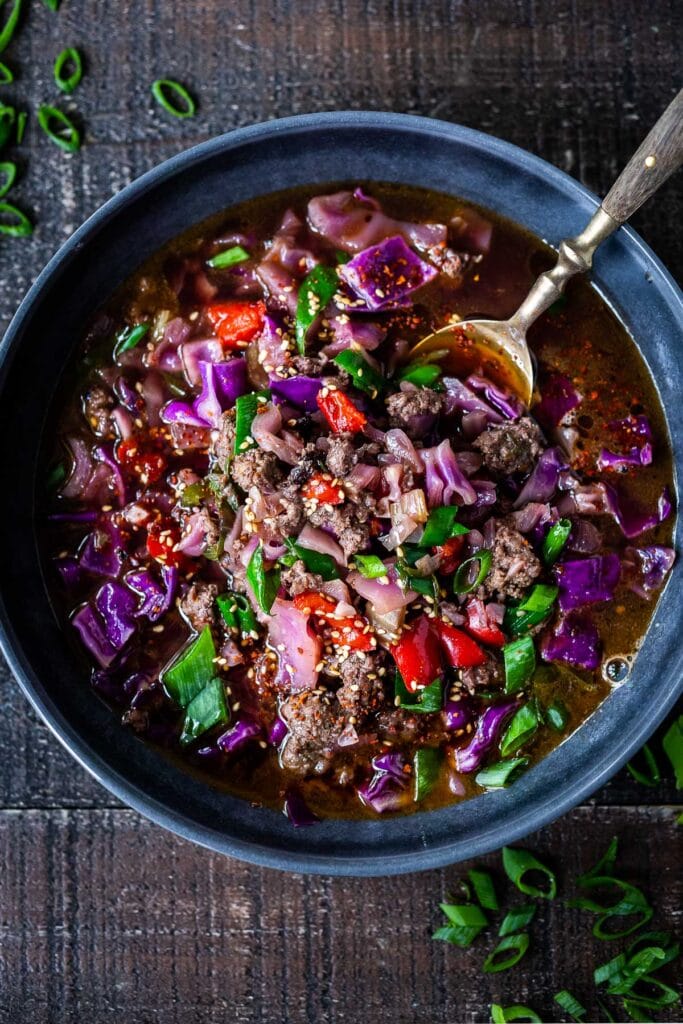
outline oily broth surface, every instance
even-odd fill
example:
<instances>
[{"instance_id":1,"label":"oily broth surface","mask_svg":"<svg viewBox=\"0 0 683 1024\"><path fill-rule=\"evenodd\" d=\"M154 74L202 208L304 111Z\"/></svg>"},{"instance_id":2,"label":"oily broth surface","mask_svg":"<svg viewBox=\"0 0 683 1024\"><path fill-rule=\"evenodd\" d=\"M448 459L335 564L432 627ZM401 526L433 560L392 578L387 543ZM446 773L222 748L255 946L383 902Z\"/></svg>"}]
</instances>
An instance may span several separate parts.
<instances>
[{"instance_id":1,"label":"oily broth surface","mask_svg":"<svg viewBox=\"0 0 683 1024\"><path fill-rule=\"evenodd\" d=\"M540 377L551 368L567 372L584 398L579 410L580 449L587 466L593 464L609 421L635 412L646 411L653 427L655 460L646 470L619 477L625 491L644 503L654 503L664 484L673 480L664 414L646 367L626 329L588 281L575 278L557 308L546 313L530 331L530 343L538 361ZM490 251L457 291L440 282L423 289L420 302L442 321L449 314L506 318L516 309L539 272L551 265L555 256L549 247L515 224L482 208L480 212L495 224ZM163 307L179 313L178 301L164 280L162 268L171 255L189 255L224 232L248 228L260 238L272 236L286 207L302 210L310 197L341 189L343 184L294 189L260 198L231 209L186 232L152 257L119 289L104 310L118 323L126 314L138 320ZM276 752L253 746L230 765L230 775L210 771L198 758L163 749L163 754L208 783L256 803L280 808L286 787L295 781L316 814L334 817L374 817L352 791L328 785L322 778L304 781L278 767ZM611 691L600 673L559 673L537 685L545 701L560 696L570 712L569 727L563 735L544 728L523 752L536 762L579 726ZM656 602L647 603L622 586L613 605L592 607L603 638L606 658L618 654L632 659L647 628ZM405 220L448 220L461 208L475 208L474 204L414 187L369 183L362 187L380 200L387 213ZM73 397L93 366L110 361L111 344L90 345L86 361L75 359L67 369L55 401L57 432L62 435L79 421L80 407ZM453 794L442 771L442 780L419 805L409 805L407 811L440 807L482 792L471 776L465 777L463 794ZM62 595L53 587L53 604L85 667L85 659L68 621ZM647 543L670 543L672 521L647 534ZM609 542L624 547L623 537L602 518L599 525ZM63 546L46 533L43 544L48 558ZM170 622L165 636L167 648L174 631ZM176 612L179 636L184 626ZM416 329L414 340L429 330Z\"/></svg>"}]
</instances>

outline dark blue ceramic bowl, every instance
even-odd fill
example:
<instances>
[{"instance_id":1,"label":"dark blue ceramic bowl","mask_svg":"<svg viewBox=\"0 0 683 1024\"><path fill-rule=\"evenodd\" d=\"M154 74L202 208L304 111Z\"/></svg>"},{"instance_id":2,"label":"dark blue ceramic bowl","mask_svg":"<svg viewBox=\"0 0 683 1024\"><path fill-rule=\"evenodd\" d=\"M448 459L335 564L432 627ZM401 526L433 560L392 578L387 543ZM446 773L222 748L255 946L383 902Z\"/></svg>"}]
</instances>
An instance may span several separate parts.
<instances>
[{"instance_id":1,"label":"dark blue ceramic bowl","mask_svg":"<svg viewBox=\"0 0 683 1024\"><path fill-rule=\"evenodd\" d=\"M20 307L0 350L0 457L4 483L0 514L0 532L5 540L0 612L3 650L30 701L64 745L107 789L154 821L198 843L256 863L290 870L346 875L389 874L431 868L485 853L512 841L562 815L602 784L640 747L674 704L683 676L681 592L682 562L676 563L627 685L611 695L585 725L510 788L443 810L378 821L326 821L313 828L295 830L283 816L227 796L195 780L134 737L90 689L49 605L39 560L33 521L37 458L45 416L56 381L79 338L86 317L151 253L194 223L237 202L290 186L355 178L406 183L456 194L501 212L553 244L582 228L598 204L596 197L559 170L507 143L456 125L401 115L351 112L303 116L238 130L170 159L116 195L70 238L41 274ZM652 373L666 411L679 473L683 454L683 379L680 356L682 311L681 294L663 266L633 231L624 228L598 252L593 280L631 331Z\"/></svg>"}]
</instances>

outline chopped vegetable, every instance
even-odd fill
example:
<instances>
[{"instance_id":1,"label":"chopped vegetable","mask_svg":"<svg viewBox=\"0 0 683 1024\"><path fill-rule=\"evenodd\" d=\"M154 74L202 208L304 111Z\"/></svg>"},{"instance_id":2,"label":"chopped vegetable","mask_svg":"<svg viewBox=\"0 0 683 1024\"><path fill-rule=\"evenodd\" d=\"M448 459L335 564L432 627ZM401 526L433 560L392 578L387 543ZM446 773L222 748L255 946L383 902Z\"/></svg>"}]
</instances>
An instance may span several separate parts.
<instances>
[{"instance_id":1,"label":"chopped vegetable","mask_svg":"<svg viewBox=\"0 0 683 1024\"><path fill-rule=\"evenodd\" d=\"M559 732L564 730L569 720L569 712L565 705L559 700L555 700L544 710L544 716L546 721L550 727Z\"/></svg>"},{"instance_id":2,"label":"chopped vegetable","mask_svg":"<svg viewBox=\"0 0 683 1024\"><path fill-rule=\"evenodd\" d=\"M276 597L280 584L280 573L278 569L266 570L263 553L263 547L260 542L252 554L246 569L246 578L261 609L268 615Z\"/></svg>"},{"instance_id":3,"label":"chopped vegetable","mask_svg":"<svg viewBox=\"0 0 683 1024\"><path fill-rule=\"evenodd\" d=\"M309 330L330 301L338 288L339 280L335 269L319 265L312 269L302 282L299 289L296 312L295 329L296 342L299 353L305 355L307 335Z\"/></svg>"},{"instance_id":4,"label":"chopped vegetable","mask_svg":"<svg viewBox=\"0 0 683 1024\"><path fill-rule=\"evenodd\" d=\"M504 868L507 875L521 892L535 897L552 900L556 897L557 885L555 873L542 863L532 854L525 850L505 846L502 851ZM526 881L525 876L530 872L540 872L548 878L548 888L544 890Z\"/></svg>"},{"instance_id":5,"label":"chopped vegetable","mask_svg":"<svg viewBox=\"0 0 683 1024\"><path fill-rule=\"evenodd\" d=\"M490 570L492 563L492 552L486 549L482 549L475 554L461 563L456 572L453 581L453 589L456 594L467 594L477 589L483 582ZM476 576L472 580L472 572L477 563L479 567Z\"/></svg>"},{"instance_id":6,"label":"chopped vegetable","mask_svg":"<svg viewBox=\"0 0 683 1024\"><path fill-rule=\"evenodd\" d=\"M254 638L258 636L257 621L249 602L244 595L235 593L226 593L217 597L216 602L221 615L229 629L246 638Z\"/></svg>"},{"instance_id":7,"label":"chopped vegetable","mask_svg":"<svg viewBox=\"0 0 683 1024\"><path fill-rule=\"evenodd\" d=\"M152 95L158 104L168 113L177 118L182 119L192 117L196 112L197 106L196 102L185 87L177 81L169 79L159 79L152 82L151 89Z\"/></svg>"},{"instance_id":8,"label":"chopped vegetable","mask_svg":"<svg viewBox=\"0 0 683 1024\"><path fill-rule=\"evenodd\" d=\"M318 472L313 474L301 489L301 493L304 498L311 501L316 501L322 504L339 505L344 503L346 496L339 483L335 483L330 473Z\"/></svg>"},{"instance_id":9,"label":"chopped vegetable","mask_svg":"<svg viewBox=\"0 0 683 1024\"><path fill-rule=\"evenodd\" d=\"M559 590L557 586L545 584L536 584L520 604L514 607L508 607L504 621L504 628L515 637L527 632L532 627L541 623L548 617L557 598Z\"/></svg>"},{"instance_id":10,"label":"chopped vegetable","mask_svg":"<svg viewBox=\"0 0 683 1024\"><path fill-rule=\"evenodd\" d=\"M433 387L441 377L442 371L439 366L432 364L410 364L400 375L399 380L412 383L419 387Z\"/></svg>"},{"instance_id":11,"label":"chopped vegetable","mask_svg":"<svg viewBox=\"0 0 683 1024\"><path fill-rule=\"evenodd\" d=\"M612 905L604 905L587 897L581 897L571 901L570 905L587 910L599 915L592 930L595 937L608 941L624 937L635 931L650 920L653 914L653 910L641 890L627 882L607 875L597 875L583 878L580 883L583 889L612 890L618 898ZM618 931L606 930L607 923L613 918L625 917L630 918L636 916L636 921Z\"/></svg>"},{"instance_id":12,"label":"chopped vegetable","mask_svg":"<svg viewBox=\"0 0 683 1024\"><path fill-rule=\"evenodd\" d=\"M517 934L507 936L501 939L497 946L486 959L483 965L484 973L496 973L510 968L517 964L527 952L529 945L529 937L527 933L522 932ZM504 956L508 951L512 951L508 955Z\"/></svg>"},{"instance_id":13,"label":"chopped vegetable","mask_svg":"<svg viewBox=\"0 0 683 1024\"><path fill-rule=\"evenodd\" d=\"M683 716L679 716L677 720L670 726L662 741L662 746L664 751L672 765L675 775L676 785L679 789L683 788Z\"/></svg>"},{"instance_id":14,"label":"chopped vegetable","mask_svg":"<svg viewBox=\"0 0 683 1024\"><path fill-rule=\"evenodd\" d=\"M340 578L335 560L329 555L311 549L300 543L296 543L290 538L286 538L285 543L292 556L303 561L308 571L319 574L326 581Z\"/></svg>"},{"instance_id":15,"label":"chopped vegetable","mask_svg":"<svg viewBox=\"0 0 683 1024\"><path fill-rule=\"evenodd\" d=\"M550 566L554 564L564 548L571 532L572 524L570 520L563 518L551 526L543 541L542 548L542 556L546 565Z\"/></svg>"},{"instance_id":16,"label":"chopped vegetable","mask_svg":"<svg viewBox=\"0 0 683 1024\"><path fill-rule=\"evenodd\" d=\"M241 245L237 245L225 250L221 251L211 258L207 260L207 265L214 269L224 269L236 265L249 259L249 254Z\"/></svg>"},{"instance_id":17,"label":"chopped vegetable","mask_svg":"<svg viewBox=\"0 0 683 1024\"><path fill-rule=\"evenodd\" d=\"M4 85L11 84L14 80L14 74L10 67L9 67L4 63L0 61L0 85Z\"/></svg>"},{"instance_id":18,"label":"chopped vegetable","mask_svg":"<svg viewBox=\"0 0 683 1024\"><path fill-rule=\"evenodd\" d=\"M554 995L554 1001L563 1009L567 1012L574 1021L581 1022L584 1018L587 1012L585 1009L568 990L563 990Z\"/></svg>"},{"instance_id":19,"label":"chopped vegetable","mask_svg":"<svg viewBox=\"0 0 683 1024\"><path fill-rule=\"evenodd\" d=\"M0 162L0 175L4 175L4 181L0 185L0 198L6 195L11 189L17 177L17 165L13 162Z\"/></svg>"},{"instance_id":20,"label":"chopped vegetable","mask_svg":"<svg viewBox=\"0 0 683 1024\"><path fill-rule=\"evenodd\" d=\"M530 740L537 731L540 721L537 707L534 701L530 702L521 706L515 714L509 725L500 745L501 754L505 757L516 752Z\"/></svg>"},{"instance_id":21,"label":"chopped vegetable","mask_svg":"<svg viewBox=\"0 0 683 1024\"><path fill-rule=\"evenodd\" d=\"M347 646L353 650L362 651L372 650L377 644L366 620L360 615L340 617L336 615L337 602L325 594L308 591L294 597L293 603L296 608L308 615L313 615L316 627L336 646Z\"/></svg>"},{"instance_id":22,"label":"chopped vegetable","mask_svg":"<svg viewBox=\"0 0 683 1024\"><path fill-rule=\"evenodd\" d=\"M367 393L374 399L382 391L384 384L382 376L372 367L361 353L351 348L347 348L334 357L334 361L349 374L355 387Z\"/></svg>"},{"instance_id":23,"label":"chopped vegetable","mask_svg":"<svg viewBox=\"0 0 683 1024\"><path fill-rule=\"evenodd\" d=\"M333 433L344 432L357 433L366 426L367 418L342 391L336 388L324 387L317 394L317 403Z\"/></svg>"},{"instance_id":24,"label":"chopped vegetable","mask_svg":"<svg viewBox=\"0 0 683 1024\"><path fill-rule=\"evenodd\" d=\"M113 352L114 359L118 359L121 354L136 347L143 338L148 334L150 327L150 323L140 323L130 327L128 326L122 329L116 336Z\"/></svg>"},{"instance_id":25,"label":"chopped vegetable","mask_svg":"<svg viewBox=\"0 0 683 1024\"><path fill-rule=\"evenodd\" d=\"M6 49L13 37L16 30L20 15L22 6L22 0L9 0L10 5L9 12L0 31L0 54Z\"/></svg>"},{"instance_id":26,"label":"chopped vegetable","mask_svg":"<svg viewBox=\"0 0 683 1024\"><path fill-rule=\"evenodd\" d=\"M441 660L439 642L431 621L426 615L421 615L402 634L397 644L393 645L390 649L409 694L414 693L420 688L429 686L441 672Z\"/></svg>"},{"instance_id":27,"label":"chopped vegetable","mask_svg":"<svg viewBox=\"0 0 683 1024\"><path fill-rule=\"evenodd\" d=\"M225 349L245 349L249 343L262 329L266 310L264 301L253 302L232 300L228 302L212 304L206 308L206 315L213 328L215 334Z\"/></svg>"},{"instance_id":28,"label":"chopped vegetable","mask_svg":"<svg viewBox=\"0 0 683 1024\"><path fill-rule=\"evenodd\" d=\"M55 83L60 90L67 94L71 94L80 83L83 73L83 68L82 59L79 51L72 47L62 50L55 60L54 69L54 77ZM65 74L65 70L69 64L73 67L69 74Z\"/></svg>"},{"instance_id":29,"label":"chopped vegetable","mask_svg":"<svg viewBox=\"0 0 683 1024\"><path fill-rule=\"evenodd\" d=\"M176 660L161 673L161 680L166 690L175 702L186 709L193 699L208 685L215 675L215 664L216 652L210 627L206 626L195 640L184 649Z\"/></svg>"},{"instance_id":30,"label":"chopped vegetable","mask_svg":"<svg viewBox=\"0 0 683 1024\"><path fill-rule=\"evenodd\" d=\"M629 761L626 766L629 772L635 780L648 787L653 788L661 781L661 777L658 765L653 752L647 743L641 748L640 755L643 759L646 767L646 771L641 770L634 762L634 760Z\"/></svg>"},{"instance_id":31,"label":"chopped vegetable","mask_svg":"<svg viewBox=\"0 0 683 1024\"><path fill-rule=\"evenodd\" d=\"M234 453L239 454L256 444L250 431L259 406L259 400L267 396L267 392L252 392L246 395L239 396L235 402L235 430Z\"/></svg>"},{"instance_id":32,"label":"chopped vegetable","mask_svg":"<svg viewBox=\"0 0 683 1024\"><path fill-rule=\"evenodd\" d=\"M500 925L498 934L502 937L506 935L513 934L526 928L532 921L536 913L537 908L535 904L527 904L514 908L508 912Z\"/></svg>"},{"instance_id":33,"label":"chopped vegetable","mask_svg":"<svg viewBox=\"0 0 683 1024\"><path fill-rule=\"evenodd\" d=\"M416 695L411 695L405 686L400 673L396 671L395 680L395 703L407 711L421 713L432 713L441 711L443 706L443 681L438 678L430 685L416 691ZM413 702L410 697L414 696Z\"/></svg>"},{"instance_id":34,"label":"chopped vegetable","mask_svg":"<svg viewBox=\"0 0 683 1024\"><path fill-rule=\"evenodd\" d=\"M468 532L467 528L456 522L459 510L457 506L443 506L432 509L425 524L420 546L425 548L443 545L447 540L457 534L464 534Z\"/></svg>"},{"instance_id":35,"label":"chopped vegetable","mask_svg":"<svg viewBox=\"0 0 683 1024\"><path fill-rule=\"evenodd\" d=\"M413 762L414 786L414 802L419 802L425 798L433 788L438 778L443 756L442 752L439 748L423 747L415 751Z\"/></svg>"},{"instance_id":36,"label":"chopped vegetable","mask_svg":"<svg viewBox=\"0 0 683 1024\"><path fill-rule=\"evenodd\" d=\"M486 660L486 655L476 642L464 632L441 619L435 619L433 624L439 639L447 661L454 668L463 668L474 667L484 664Z\"/></svg>"},{"instance_id":37,"label":"chopped vegetable","mask_svg":"<svg viewBox=\"0 0 683 1024\"><path fill-rule=\"evenodd\" d=\"M33 232L33 225L25 213L12 204L5 202L0 202L0 233L12 237L29 237Z\"/></svg>"},{"instance_id":38,"label":"chopped vegetable","mask_svg":"<svg viewBox=\"0 0 683 1024\"><path fill-rule=\"evenodd\" d=\"M354 557L354 568L358 570L365 578L372 579L382 578L387 575L387 568L380 558L375 555L368 555L356 554Z\"/></svg>"},{"instance_id":39,"label":"chopped vegetable","mask_svg":"<svg viewBox=\"0 0 683 1024\"><path fill-rule=\"evenodd\" d=\"M181 745L187 745L209 729L227 722L229 718L225 700L224 686L220 678L214 677L190 702L187 707L180 741Z\"/></svg>"},{"instance_id":40,"label":"chopped vegetable","mask_svg":"<svg viewBox=\"0 0 683 1024\"><path fill-rule=\"evenodd\" d=\"M488 924L487 918L481 909L474 904L464 904L458 905L441 903L440 908L449 920L450 925L439 929L433 933L433 939L445 941L463 948L467 948Z\"/></svg>"},{"instance_id":41,"label":"chopped vegetable","mask_svg":"<svg viewBox=\"0 0 683 1024\"><path fill-rule=\"evenodd\" d=\"M62 111L52 105L41 105L37 111L38 122L41 128L51 141L65 152L72 153L78 150L81 144L80 132L69 117Z\"/></svg>"},{"instance_id":42,"label":"chopped vegetable","mask_svg":"<svg viewBox=\"0 0 683 1024\"><path fill-rule=\"evenodd\" d=\"M491 876L488 872L477 869L472 869L468 871L468 877L480 905L485 909L493 911L499 911L499 906Z\"/></svg>"},{"instance_id":43,"label":"chopped vegetable","mask_svg":"<svg viewBox=\"0 0 683 1024\"><path fill-rule=\"evenodd\" d=\"M486 607L482 601L472 598L467 602L466 609L468 619L465 627L467 631L483 643L494 646L504 646L507 638L497 624L489 619Z\"/></svg>"},{"instance_id":44,"label":"chopped vegetable","mask_svg":"<svg viewBox=\"0 0 683 1024\"><path fill-rule=\"evenodd\" d=\"M530 636L524 636L505 645L502 650L505 669L505 692L509 694L515 693L524 688L533 676L536 666L535 650L533 640Z\"/></svg>"},{"instance_id":45,"label":"chopped vegetable","mask_svg":"<svg viewBox=\"0 0 683 1024\"><path fill-rule=\"evenodd\" d=\"M528 1024L542 1024L542 1018L530 1008L524 1005L518 1004L507 1007L503 1007L497 1004L491 1004L491 1020L492 1024L507 1024L507 1022L528 1022Z\"/></svg>"},{"instance_id":46,"label":"chopped vegetable","mask_svg":"<svg viewBox=\"0 0 683 1024\"><path fill-rule=\"evenodd\" d=\"M518 757L492 764L479 771L475 777L475 782L484 788L491 789L506 787L525 770L529 763L529 759L525 757Z\"/></svg>"}]
</instances>

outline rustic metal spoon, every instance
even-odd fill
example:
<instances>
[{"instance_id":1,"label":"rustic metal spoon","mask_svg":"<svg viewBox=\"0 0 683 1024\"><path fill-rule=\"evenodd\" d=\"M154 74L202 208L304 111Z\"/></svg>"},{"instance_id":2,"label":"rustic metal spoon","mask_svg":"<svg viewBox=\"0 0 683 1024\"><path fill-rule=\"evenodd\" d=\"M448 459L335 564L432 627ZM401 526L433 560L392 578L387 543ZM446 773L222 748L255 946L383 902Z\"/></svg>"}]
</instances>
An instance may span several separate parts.
<instances>
[{"instance_id":1,"label":"rustic metal spoon","mask_svg":"<svg viewBox=\"0 0 683 1024\"><path fill-rule=\"evenodd\" d=\"M606 197L584 230L574 238L560 242L556 265L540 275L516 312L506 321L475 319L449 325L423 339L412 348L408 357L411 361L428 355L451 372L481 370L498 382L511 387L528 406L533 394L534 370L526 339L527 329L562 294L568 279L591 268L593 255L598 246L632 216L683 162L683 89L667 108L617 179Z\"/></svg>"}]
</instances>

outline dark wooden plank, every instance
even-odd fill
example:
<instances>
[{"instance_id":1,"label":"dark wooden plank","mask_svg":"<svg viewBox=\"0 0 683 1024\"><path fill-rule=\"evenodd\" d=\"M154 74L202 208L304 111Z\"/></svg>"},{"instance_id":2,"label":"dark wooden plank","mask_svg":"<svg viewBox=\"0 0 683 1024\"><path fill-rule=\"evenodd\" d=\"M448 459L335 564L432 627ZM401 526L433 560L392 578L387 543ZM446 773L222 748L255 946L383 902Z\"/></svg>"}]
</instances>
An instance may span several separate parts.
<instances>
[{"instance_id":1,"label":"dark wooden plank","mask_svg":"<svg viewBox=\"0 0 683 1024\"><path fill-rule=\"evenodd\" d=\"M438 905L464 875L466 865L407 877L355 880L308 878L258 869L214 855L170 836L127 811L0 812L0 935L0 1021L4 1024L139 1021L173 1024L279 1021L297 1024L325 1019L330 1024L356 1024L362 1016L382 1024L415 1021L485 1021L490 1001L527 1002L547 1019L559 1019L552 1006L552 994L566 985L595 1012L591 967L616 953L621 944L607 944L591 939L589 917L562 902L573 894L572 880L598 858L614 833L623 836L620 873L643 887L655 905L654 926L672 928L680 907L680 873L677 869L675 816L668 808L578 810L524 843L559 872L561 899L541 906L531 930L532 946L523 967L500 975L482 975L480 965L496 941L494 931L466 952L430 940L431 931L441 923ZM507 901L516 899L505 883L498 854L485 859Z\"/></svg>"}]
</instances>

